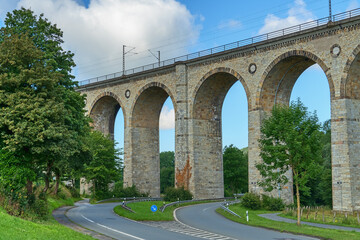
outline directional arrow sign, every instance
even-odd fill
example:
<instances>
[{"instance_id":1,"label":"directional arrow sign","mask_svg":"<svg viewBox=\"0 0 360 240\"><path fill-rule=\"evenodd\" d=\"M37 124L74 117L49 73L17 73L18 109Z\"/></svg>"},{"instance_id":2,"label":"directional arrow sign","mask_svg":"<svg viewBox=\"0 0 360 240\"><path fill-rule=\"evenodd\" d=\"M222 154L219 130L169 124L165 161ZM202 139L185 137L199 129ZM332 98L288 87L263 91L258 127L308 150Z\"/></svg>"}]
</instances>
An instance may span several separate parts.
<instances>
[{"instance_id":1,"label":"directional arrow sign","mask_svg":"<svg viewBox=\"0 0 360 240\"><path fill-rule=\"evenodd\" d=\"M156 205L152 205L151 207L151 211L154 212L156 212L158 208L157 207Z\"/></svg>"}]
</instances>

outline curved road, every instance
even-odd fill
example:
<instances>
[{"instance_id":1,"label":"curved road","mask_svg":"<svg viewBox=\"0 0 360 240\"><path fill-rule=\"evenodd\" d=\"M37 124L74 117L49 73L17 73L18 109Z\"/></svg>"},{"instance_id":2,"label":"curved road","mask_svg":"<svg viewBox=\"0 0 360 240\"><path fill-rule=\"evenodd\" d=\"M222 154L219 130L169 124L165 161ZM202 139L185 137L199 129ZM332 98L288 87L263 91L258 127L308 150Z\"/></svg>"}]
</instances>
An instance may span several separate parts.
<instances>
[{"instance_id":1,"label":"curved road","mask_svg":"<svg viewBox=\"0 0 360 240\"><path fill-rule=\"evenodd\" d=\"M224 235L236 239L247 240L270 239L284 240L307 239L317 239L309 237L291 234L274 231L262 228L254 227L237 223L227 219L214 211L220 207L220 203L210 203L208 204L194 205L176 210L176 218L181 222L187 225L200 229L219 234Z\"/></svg>"},{"instance_id":2,"label":"curved road","mask_svg":"<svg viewBox=\"0 0 360 240\"><path fill-rule=\"evenodd\" d=\"M261 228L257 228L236 223L229 220L216 213L215 209L219 207L221 203L212 203L195 205L178 209L176 212L176 217L179 221L165 222L147 222L141 223L120 217L113 212L113 208L120 203L111 203L92 205L84 201L76 202L76 208L70 209L67 213L67 217L72 221L84 227L106 235L115 239L128 240L170 240L174 239L179 240L209 239L226 240L240 239L241 240L254 240L263 239L290 240L315 239L309 237L277 232Z\"/></svg>"}]
</instances>

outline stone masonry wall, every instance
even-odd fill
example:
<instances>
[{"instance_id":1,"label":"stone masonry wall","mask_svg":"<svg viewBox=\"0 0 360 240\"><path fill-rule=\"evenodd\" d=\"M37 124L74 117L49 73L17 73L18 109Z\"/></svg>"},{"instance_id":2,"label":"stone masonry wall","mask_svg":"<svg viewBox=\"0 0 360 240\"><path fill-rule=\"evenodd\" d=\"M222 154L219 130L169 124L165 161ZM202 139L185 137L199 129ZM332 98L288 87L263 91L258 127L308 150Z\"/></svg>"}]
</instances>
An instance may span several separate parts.
<instances>
[{"instance_id":1,"label":"stone masonry wall","mask_svg":"<svg viewBox=\"0 0 360 240\"><path fill-rule=\"evenodd\" d=\"M359 163L359 140L360 136L359 125L359 79L360 69L356 64L360 50L360 19L342 22L341 26L334 24L276 39L272 39L246 48L233 50L213 56L177 63L172 66L107 82L87 86L78 90L87 94L87 110L90 111L98 100L105 96L110 96L118 102L125 116L125 163L124 182L127 187L136 184L147 186L142 188L158 196L159 182L155 179L158 175L158 129L155 125L147 129L133 125L134 115L134 107L149 87L162 88L171 98L175 107L175 150L176 186L184 186L191 190L196 198L223 197L221 113L222 99L229 89L224 87L220 94L215 91L227 84L228 77L239 80L244 88L247 96L247 103L234 103L234 112L237 104L247 104L249 112L248 120L249 130L249 190L260 193L264 191L256 184L261 178L255 166L260 161L258 142L260 135L261 120L271 109L275 102L287 104L293 86L298 76L310 65L318 64L328 79L331 99L323 99L331 102L332 137L333 194L334 209L354 210L360 208ZM283 187L280 196L289 202L292 201L292 188L290 184ZM205 117L211 110L217 109L215 114ZM149 167L150 161L142 161L149 156L153 167ZM126 89L130 91L130 97L125 96ZM151 123L156 119L150 118ZM271 195L278 195L274 191Z\"/></svg>"}]
</instances>

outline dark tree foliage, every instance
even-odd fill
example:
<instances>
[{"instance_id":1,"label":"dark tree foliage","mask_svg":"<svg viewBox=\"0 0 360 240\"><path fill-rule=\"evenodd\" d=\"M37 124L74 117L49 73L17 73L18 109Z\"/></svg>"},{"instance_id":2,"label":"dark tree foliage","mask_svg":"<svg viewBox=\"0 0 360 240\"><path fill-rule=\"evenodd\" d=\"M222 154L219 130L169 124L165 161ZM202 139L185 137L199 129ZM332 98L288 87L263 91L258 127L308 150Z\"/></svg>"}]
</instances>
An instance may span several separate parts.
<instances>
[{"instance_id":1,"label":"dark tree foliage","mask_svg":"<svg viewBox=\"0 0 360 240\"><path fill-rule=\"evenodd\" d=\"M310 189L310 195L303 194L301 190L300 193L303 196L301 200L301 204L307 206L319 206L321 205L332 206L332 184L331 161L331 129L330 120L326 120L322 126L321 136L321 140L322 152L321 151L322 158L319 162L319 171L317 175L311 176L306 186Z\"/></svg>"},{"instance_id":2,"label":"dark tree foliage","mask_svg":"<svg viewBox=\"0 0 360 240\"><path fill-rule=\"evenodd\" d=\"M95 131L90 132L86 139L86 145L90 154L91 158L88 164L85 164L84 169L84 176L86 177L87 181L91 181L92 185L92 192L93 196L97 199L101 199L109 197L109 184L117 180L120 174L120 168L119 164L118 151L115 147L115 142L108 137L104 136L101 132Z\"/></svg>"},{"instance_id":3,"label":"dark tree foliage","mask_svg":"<svg viewBox=\"0 0 360 240\"><path fill-rule=\"evenodd\" d=\"M248 156L241 150L231 144L230 146L225 146L223 153L223 159L224 181L224 186L226 191L230 191L230 193L244 193L248 191Z\"/></svg>"},{"instance_id":4,"label":"dark tree foliage","mask_svg":"<svg viewBox=\"0 0 360 240\"><path fill-rule=\"evenodd\" d=\"M174 187L175 176L174 153L173 151L168 151L164 152L160 152L160 189L161 193L164 193L167 188L170 187Z\"/></svg>"}]
</instances>

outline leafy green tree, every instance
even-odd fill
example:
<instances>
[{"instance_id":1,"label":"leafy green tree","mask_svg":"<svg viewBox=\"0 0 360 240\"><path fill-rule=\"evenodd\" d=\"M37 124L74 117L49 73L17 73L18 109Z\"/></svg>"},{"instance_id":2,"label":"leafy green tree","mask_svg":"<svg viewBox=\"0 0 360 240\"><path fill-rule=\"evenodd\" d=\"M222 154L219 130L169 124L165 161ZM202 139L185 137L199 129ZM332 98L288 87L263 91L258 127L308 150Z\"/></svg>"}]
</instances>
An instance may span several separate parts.
<instances>
[{"instance_id":1,"label":"leafy green tree","mask_svg":"<svg viewBox=\"0 0 360 240\"><path fill-rule=\"evenodd\" d=\"M320 180L319 178L319 183L317 186L317 193L322 201L318 204L323 205L332 206L332 178L331 155L331 120L328 120L323 123L322 130L323 134L321 139L322 145L322 160L323 158L322 165L322 171L320 175L319 174Z\"/></svg>"},{"instance_id":2,"label":"leafy green tree","mask_svg":"<svg viewBox=\"0 0 360 240\"><path fill-rule=\"evenodd\" d=\"M164 152L161 152L160 155L160 189L163 194L168 187L174 187L175 176L174 153L173 151L168 151Z\"/></svg>"},{"instance_id":3,"label":"leafy green tree","mask_svg":"<svg viewBox=\"0 0 360 240\"><path fill-rule=\"evenodd\" d=\"M22 35L26 34L34 43L36 48L44 53L44 58L43 60L47 66L51 66L52 70L62 75L62 79L59 79L59 84L67 88L73 88L77 83L72 81L75 77L70 74L71 70L75 65L73 58L74 54L68 51L64 51L61 46L63 42L62 37L63 37L63 33L57 26L50 23L43 15L37 16L29 9L22 8L8 13L4 21L5 27L7 29L11 29L14 34ZM0 37L0 43L5 36L7 35L1 32Z\"/></svg>"},{"instance_id":4,"label":"leafy green tree","mask_svg":"<svg viewBox=\"0 0 360 240\"><path fill-rule=\"evenodd\" d=\"M319 173L313 176L310 176L310 178L306 185L310 190L310 195L303 194L301 190L299 195L302 195L301 203L302 205L311 206L311 205L316 206L323 205L332 206L332 191L331 158L331 131L330 120L326 120L322 126L321 137L322 154L322 158L319 162Z\"/></svg>"},{"instance_id":5,"label":"leafy green tree","mask_svg":"<svg viewBox=\"0 0 360 240\"><path fill-rule=\"evenodd\" d=\"M64 121L63 117L66 113L63 102L61 101L62 91L58 83L61 79L62 75L53 70L52 66L46 65L45 60L45 55L41 50L37 49L32 40L26 36L14 34L11 29L1 29L0 34L4 37L0 43L0 137L5 145L4 149L14 153L23 161L24 166L30 166L33 173L29 175L27 183L28 193L32 194L32 185L33 177L37 167L44 163L47 158L52 158L64 154L64 150L70 147L72 143L68 141L64 141L64 137L70 139L69 131L64 125Z\"/></svg>"},{"instance_id":6,"label":"leafy green tree","mask_svg":"<svg viewBox=\"0 0 360 240\"><path fill-rule=\"evenodd\" d=\"M93 131L89 133L86 139L86 145L90 153L91 158L88 164L85 164L84 175L87 180L92 182L92 193L96 199L105 198L109 192L109 183L116 181L119 176L120 172L118 153L118 151L115 147L115 142L108 137L104 136L101 132L97 131Z\"/></svg>"},{"instance_id":7,"label":"leafy green tree","mask_svg":"<svg viewBox=\"0 0 360 240\"><path fill-rule=\"evenodd\" d=\"M292 172L294 184L296 189L297 212L298 212L297 224L300 225L300 190L305 194L309 194L309 189L306 185L310 177L318 173L319 163L321 160L321 137L320 126L316 114L310 114L298 98L297 102L292 102L290 107L282 106L275 106L272 111L270 117L264 121L261 130L260 147L261 151L260 156L264 159L262 163L256 165L264 179L259 183L267 191L271 191L278 186L278 182L282 185L286 184L289 180L286 175L289 170Z\"/></svg>"},{"instance_id":8,"label":"leafy green tree","mask_svg":"<svg viewBox=\"0 0 360 240\"><path fill-rule=\"evenodd\" d=\"M160 153L160 169L165 168L174 168L174 162L175 156L173 151L165 151Z\"/></svg>"},{"instance_id":9,"label":"leafy green tree","mask_svg":"<svg viewBox=\"0 0 360 240\"><path fill-rule=\"evenodd\" d=\"M242 150L239 149L231 144L230 146L225 146L223 152L223 159L224 179L224 183L225 189L230 191L233 193L237 193L241 192L244 193L248 191L248 159L247 154L244 154Z\"/></svg>"},{"instance_id":10,"label":"leafy green tree","mask_svg":"<svg viewBox=\"0 0 360 240\"><path fill-rule=\"evenodd\" d=\"M11 102L3 103L7 110L16 108L17 116L3 116L6 126L2 129L6 136L11 135L14 128L11 124L22 124L22 128L16 128L17 133L32 135L27 139L21 138L23 144L33 144L27 140L37 137L36 146L26 146L30 152L30 158L20 153L20 157L30 160L30 165L40 173L44 172L45 192L49 187L49 183L52 172L56 173L57 185L61 176L72 162L74 155L80 152L82 148L81 138L89 131L89 119L84 115L85 97L73 90L77 83L72 81L74 77L70 74L71 68L75 66L73 59L73 54L62 49L62 31L46 19L42 14L38 17L30 10L22 8L6 15L5 26L0 32L0 43L6 44L9 40L26 39L27 46L23 45L23 50L11 52L4 61L7 61L0 71L3 75L1 88L3 93ZM10 144L8 139L4 139L7 149L15 144ZM29 128L29 121L36 125L34 130ZM31 193L32 184L29 178L28 189ZM43 130L47 137L38 132ZM6 128L12 129L7 133ZM33 52L32 57L28 54ZM47 138L51 135L51 139Z\"/></svg>"}]
</instances>

